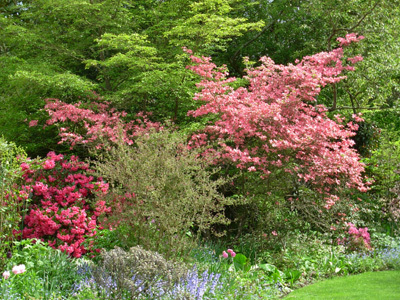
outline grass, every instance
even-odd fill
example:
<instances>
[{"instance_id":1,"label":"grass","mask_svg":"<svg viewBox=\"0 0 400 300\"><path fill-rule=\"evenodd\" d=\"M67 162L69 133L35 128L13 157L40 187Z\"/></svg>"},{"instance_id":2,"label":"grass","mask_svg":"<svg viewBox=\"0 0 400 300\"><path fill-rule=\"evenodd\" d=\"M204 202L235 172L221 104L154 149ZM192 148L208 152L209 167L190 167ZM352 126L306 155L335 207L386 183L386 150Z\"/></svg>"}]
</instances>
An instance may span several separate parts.
<instances>
[{"instance_id":1,"label":"grass","mask_svg":"<svg viewBox=\"0 0 400 300\"><path fill-rule=\"evenodd\" d=\"M369 272L358 275L344 277L340 277L323 281L294 291L284 298L285 300L294 299L304 299L311 300L315 299L332 300L344 300L348 299L355 300L359 299L366 300L373 300L377 299L382 300L389 299L387 300L400 299L400 271L386 271L382 272Z\"/></svg>"}]
</instances>

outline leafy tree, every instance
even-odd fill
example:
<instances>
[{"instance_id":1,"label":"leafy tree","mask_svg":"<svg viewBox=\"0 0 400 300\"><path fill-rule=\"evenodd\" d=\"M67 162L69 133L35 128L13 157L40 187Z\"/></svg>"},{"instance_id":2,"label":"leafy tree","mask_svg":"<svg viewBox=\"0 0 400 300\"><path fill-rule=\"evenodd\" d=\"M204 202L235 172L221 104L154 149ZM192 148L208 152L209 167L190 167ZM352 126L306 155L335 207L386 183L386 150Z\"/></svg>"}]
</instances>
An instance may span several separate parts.
<instances>
[{"instance_id":1,"label":"leafy tree","mask_svg":"<svg viewBox=\"0 0 400 300\"><path fill-rule=\"evenodd\" d=\"M232 0L204 0L196 2L180 0L166 1L131 1L109 0L100 1L76 0L72 1L60 0L39 0L35 1L22 1L8 5L1 10L0 24L2 45L0 49L0 63L4 70L0 76L2 100L0 106L1 119L0 130L7 138L28 146L28 154L45 154L49 147L62 152L66 150L51 145L55 132L49 129L45 132L46 140L37 128L28 128L29 121L44 118L38 111L44 105L44 98L57 98L70 103L81 100L90 102L91 91L95 91L118 107L123 108L132 114L142 111L154 111L153 118L162 119L168 118L181 123L185 118L187 110L195 107L192 100L194 86L193 75L185 69L187 59L182 53L182 46L194 47L204 53L223 50L232 37L240 35L247 31L260 29L262 22L252 23L243 18L230 18Z\"/></svg>"}]
</instances>

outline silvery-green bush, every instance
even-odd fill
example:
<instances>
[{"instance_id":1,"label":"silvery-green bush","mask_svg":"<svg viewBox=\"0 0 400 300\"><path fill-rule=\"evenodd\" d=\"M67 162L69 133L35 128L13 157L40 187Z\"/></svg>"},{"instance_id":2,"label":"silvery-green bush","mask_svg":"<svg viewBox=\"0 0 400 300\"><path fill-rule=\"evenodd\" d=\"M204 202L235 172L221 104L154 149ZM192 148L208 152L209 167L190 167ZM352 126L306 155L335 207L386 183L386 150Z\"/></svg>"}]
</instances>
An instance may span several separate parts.
<instances>
[{"instance_id":1,"label":"silvery-green bush","mask_svg":"<svg viewBox=\"0 0 400 300\"><path fill-rule=\"evenodd\" d=\"M170 130L165 130L138 137L135 141L135 145L130 146L122 141L113 146L106 152L99 156L95 166L99 176L110 182L113 187L114 198L110 200L114 216L109 219L109 223L118 228L114 233L125 243L127 248L136 245L141 245L146 249L156 251L163 254L166 258L181 256L189 252L196 243L196 237L200 234L205 232L209 233L215 224L225 224L229 222L224 214L225 207L229 204L227 199L219 192L219 188L227 183L226 179L218 175L219 170L211 167L209 162L201 157L201 149L190 150L186 142L186 138L178 133Z\"/></svg>"},{"instance_id":2,"label":"silvery-green bush","mask_svg":"<svg viewBox=\"0 0 400 300\"><path fill-rule=\"evenodd\" d=\"M185 276L189 272L184 264L168 261L161 255L156 252L146 250L139 246L129 248L129 252L117 247L109 251L103 251L101 254L101 261L98 266L92 267L90 271L92 280L92 284L99 292L98 294L108 297L110 299L139 299L142 297L161 297Z\"/></svg>"}]
</instances>

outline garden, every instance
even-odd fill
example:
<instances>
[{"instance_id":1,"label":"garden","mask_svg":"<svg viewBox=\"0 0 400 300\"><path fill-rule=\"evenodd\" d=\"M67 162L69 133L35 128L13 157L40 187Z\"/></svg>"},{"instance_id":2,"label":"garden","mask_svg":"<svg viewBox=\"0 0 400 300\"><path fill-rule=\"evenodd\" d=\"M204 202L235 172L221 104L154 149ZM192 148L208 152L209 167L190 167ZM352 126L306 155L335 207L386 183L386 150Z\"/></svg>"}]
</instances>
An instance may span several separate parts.
<instances>
[{"instance_id":1,"label":"garden","mask_svg":"<svg viewBox=\"0 0 400 300\"><path fill-rule=\"evenodd\" d=\"M389 9L395 0L367 3L357 0L331 7L331 1L252 1L204 0L198 1L38 0L34 1L6 1L0 5L0 63L4 71L0 76L0 289L0 299L86 300L161 299L367 299L393 299L400 296L396 288L400 281L400 86L397 30L391 22L400 20L400 9ZM382 24L372 22L379 17Z\"/></svg>"}]
</instances>

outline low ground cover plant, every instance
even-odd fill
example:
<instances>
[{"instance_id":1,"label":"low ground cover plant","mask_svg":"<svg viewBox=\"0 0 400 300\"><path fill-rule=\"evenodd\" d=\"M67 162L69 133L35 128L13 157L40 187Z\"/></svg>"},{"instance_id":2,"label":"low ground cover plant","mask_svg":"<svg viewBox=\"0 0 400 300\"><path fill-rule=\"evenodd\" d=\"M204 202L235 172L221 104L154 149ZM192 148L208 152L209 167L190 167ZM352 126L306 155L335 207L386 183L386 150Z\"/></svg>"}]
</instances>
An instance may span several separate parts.
<instances>
[{"instance_id":1,"label":"low ground cover plant","mask_svg":"<svg viewBox=\"0 0 400 300\"><path fill-rule=\"evenodd\" d=\"M38 241L27 241L15 243L13 255L2 272L1 295L10 299L19 299L30 296L39 299L222 299L229 297L233 299L273 299L288 293L293 289L317 280L347 274L356 274L364 272L392 269L400 270L400 243L390 249L376 249L367 253L356 252L351 254L344 253L343 246L323 246L306 252L306 247L296 253L289 251L280 253L281 256L286 256L284 265L270 255L267 263L261 259L256 263L251 263L244 253L240 253L233 248L222 248L221 245L198 246L191 254L192 259L190 264L165 259L159 254L136 246L126 251L120 248L102 252L102 260L96 263L86 259L73 259L58 250L53 249ZM313 243L307 242L312 247Z\"/></svg>"},{"instance_id":2,"label":"low ground cover plant","mask_svg":"<svg viewBox=\"0 0 400 300\"><path fill-rule=\"evenodd\" d=\"M0 297L3 299L66 299L73 289L76 282L81 280L82 276L78 272L78 266L75 260L65 253L51 247L37 239L26 239L19 242L15 242L10 257L7 262L2 273L2 279L0 289Z\"/></svg>"}]
</instances>

